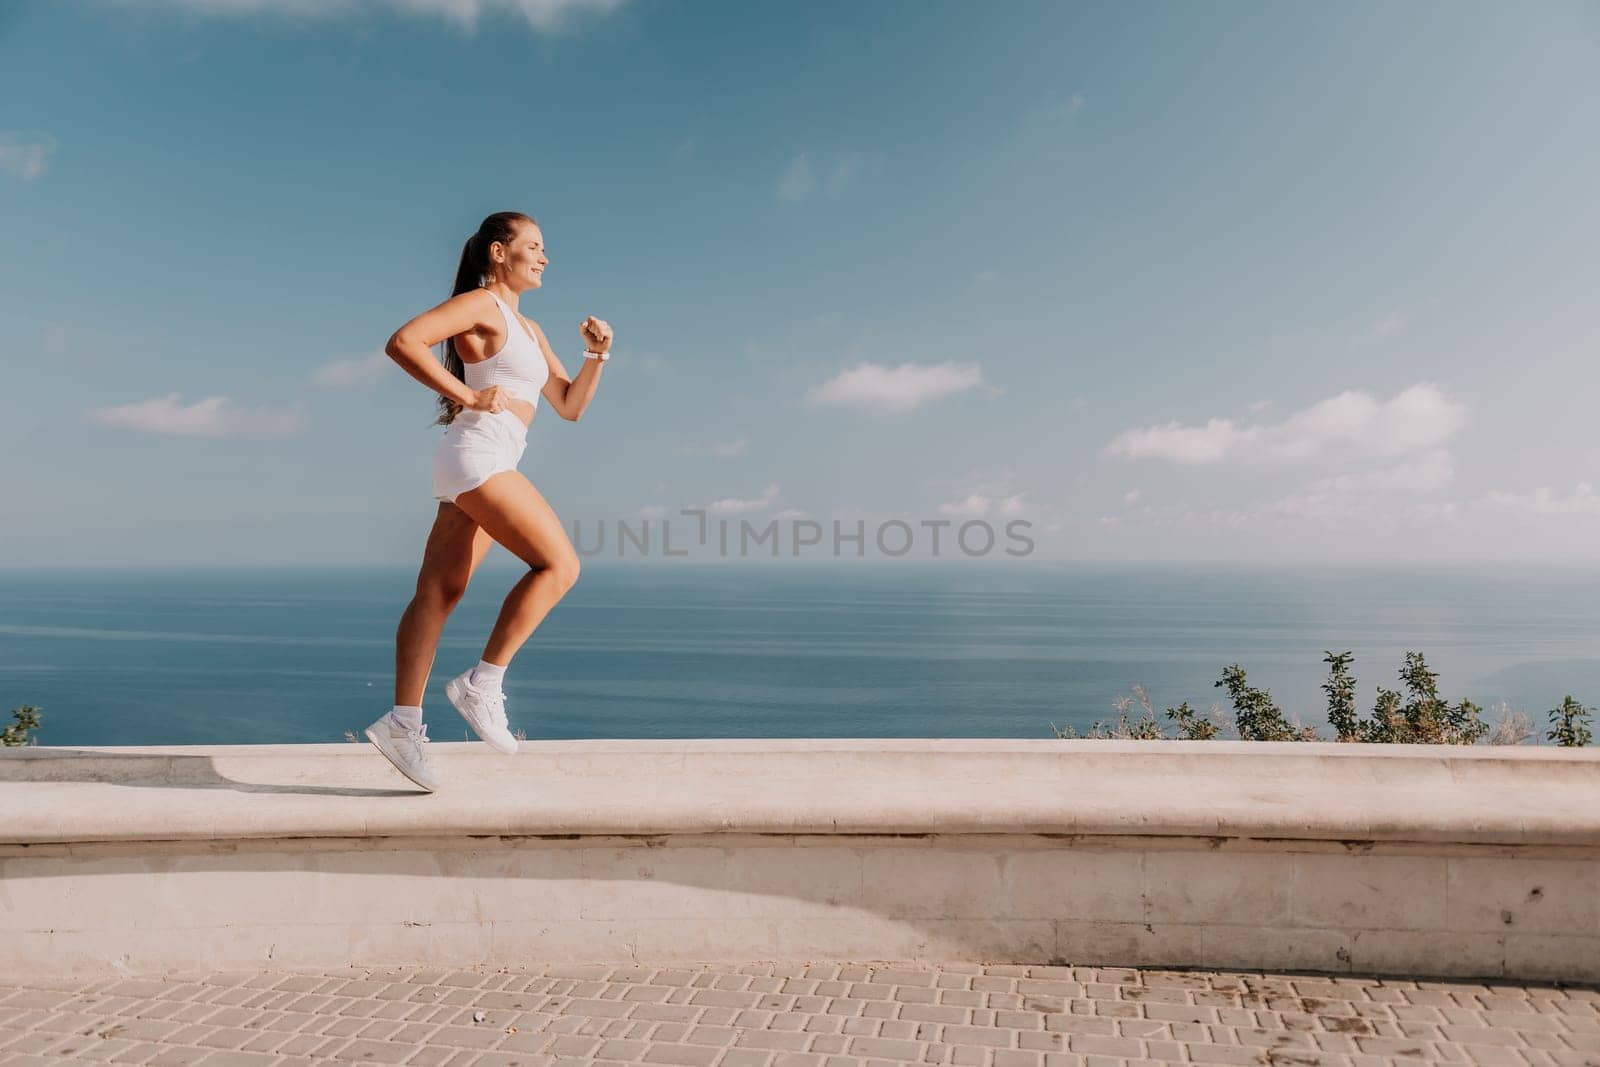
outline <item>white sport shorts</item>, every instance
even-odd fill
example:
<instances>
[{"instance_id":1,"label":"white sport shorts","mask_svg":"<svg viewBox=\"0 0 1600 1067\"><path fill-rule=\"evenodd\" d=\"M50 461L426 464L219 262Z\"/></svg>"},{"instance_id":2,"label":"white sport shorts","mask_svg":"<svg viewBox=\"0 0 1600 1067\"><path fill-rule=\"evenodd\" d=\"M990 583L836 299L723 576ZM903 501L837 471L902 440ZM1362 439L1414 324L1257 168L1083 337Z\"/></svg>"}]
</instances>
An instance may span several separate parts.
<instances>
[{"instance_id":1,"label":"white sport shorts","mask_svg":"<svg viewBox=\"0 0 1600 1067\"><path fill-rule=\"evenodd\" d=\"M463 408L448 426L433 455L433 483L435 499L453 503L458 495L480 486L493 474L516 469L526 446L527 428L509 408L496 414Z\"/></svg>"}]
</instances>

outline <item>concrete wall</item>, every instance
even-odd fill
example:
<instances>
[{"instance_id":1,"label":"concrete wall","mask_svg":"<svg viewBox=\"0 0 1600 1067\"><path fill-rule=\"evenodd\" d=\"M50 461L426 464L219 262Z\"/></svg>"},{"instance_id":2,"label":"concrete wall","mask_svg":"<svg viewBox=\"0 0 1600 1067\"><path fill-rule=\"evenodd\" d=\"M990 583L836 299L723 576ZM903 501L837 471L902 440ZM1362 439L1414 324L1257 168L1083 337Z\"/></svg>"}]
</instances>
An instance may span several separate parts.
<instances>
[{"instance_id":1,"label":"concrete wall","mask_svg":"<svg viewBox=\"0 0 1600 1067\"><path fill-rule=\"evenodd\" d=\"M31 977L244 967L588 961L903 960L1302 969L1348 973L1600 980L1600 753L1538 749L1204 742L807 740L801 741L536 742L509 758L472 743L430 745L447 785L435 795L418 793L366 745L5 750L0 757L0 974Z\"/></svg>"}]
</instances>

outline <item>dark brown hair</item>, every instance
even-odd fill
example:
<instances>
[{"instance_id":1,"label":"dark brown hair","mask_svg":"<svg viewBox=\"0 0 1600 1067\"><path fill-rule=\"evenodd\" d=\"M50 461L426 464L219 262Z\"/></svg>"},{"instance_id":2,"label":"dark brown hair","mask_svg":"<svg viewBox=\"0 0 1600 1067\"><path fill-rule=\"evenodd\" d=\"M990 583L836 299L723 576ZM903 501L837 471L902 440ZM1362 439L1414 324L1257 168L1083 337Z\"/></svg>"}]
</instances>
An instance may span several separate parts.
<instances>
[{"instance_id":1,"label":"dark brown hair","mask_svg":"<svg viewBox=\"0 0 1600 1067\"><path fill-rule=\"evenodd\" d=\"M536 224L536 220L526 214L518 212L497 212L486 217L464 245L452 292L453 296L479 288L482 280L488 274L490 245L496 241L509 245L515 237L517 229L522 223ZM457 351L454 337L445 339L443 361L447 370L465 383L464 365ZM463 406L441 395L439 401L440 412L435 424L449 425Z\"/></svg>"}]
</instances>

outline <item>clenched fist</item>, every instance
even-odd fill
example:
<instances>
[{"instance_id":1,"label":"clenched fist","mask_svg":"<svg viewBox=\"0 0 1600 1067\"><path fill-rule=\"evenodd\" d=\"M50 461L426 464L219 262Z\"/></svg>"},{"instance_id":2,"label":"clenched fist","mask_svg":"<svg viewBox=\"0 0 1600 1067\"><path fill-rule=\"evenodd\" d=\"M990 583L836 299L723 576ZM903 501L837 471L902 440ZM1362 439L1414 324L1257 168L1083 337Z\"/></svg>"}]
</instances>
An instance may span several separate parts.
<instances>
[{"instance_id":1,"label":"clenched fist","mask_svg":"<svg viewBox=\"0 0 1600 1067\"><path fill-rule=\"evenodd\" d=\"M608 352L612 342L612 330L609 324L601 319L591 316L580 325L580 331L583 337L586 350L592 352L604 353Z\"/></svg>"}]
</instances>

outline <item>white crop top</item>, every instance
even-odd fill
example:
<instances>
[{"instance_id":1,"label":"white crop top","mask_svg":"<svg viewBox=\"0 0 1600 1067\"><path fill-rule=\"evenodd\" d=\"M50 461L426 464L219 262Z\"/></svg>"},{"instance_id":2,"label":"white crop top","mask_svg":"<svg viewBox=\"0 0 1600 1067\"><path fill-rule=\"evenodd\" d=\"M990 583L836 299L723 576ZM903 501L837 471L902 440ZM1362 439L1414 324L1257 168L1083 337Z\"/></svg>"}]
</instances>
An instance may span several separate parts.
<instances>
[{"instance_id":1,"label":"white crop top","mask_svg":"<svg viewBox=\"0 0 1600 1067\"><path fill-rule=\"evenodd\" d=\"M475 392L492 386L499 386L519 399L532 403L536 412L541 389L549 377L548 365L541 348L518 316L491 290L487 290L501 309L508 334L505 344L496 354L478 362L463 362L464 382Z\"/></svg>"}]
</instances>

